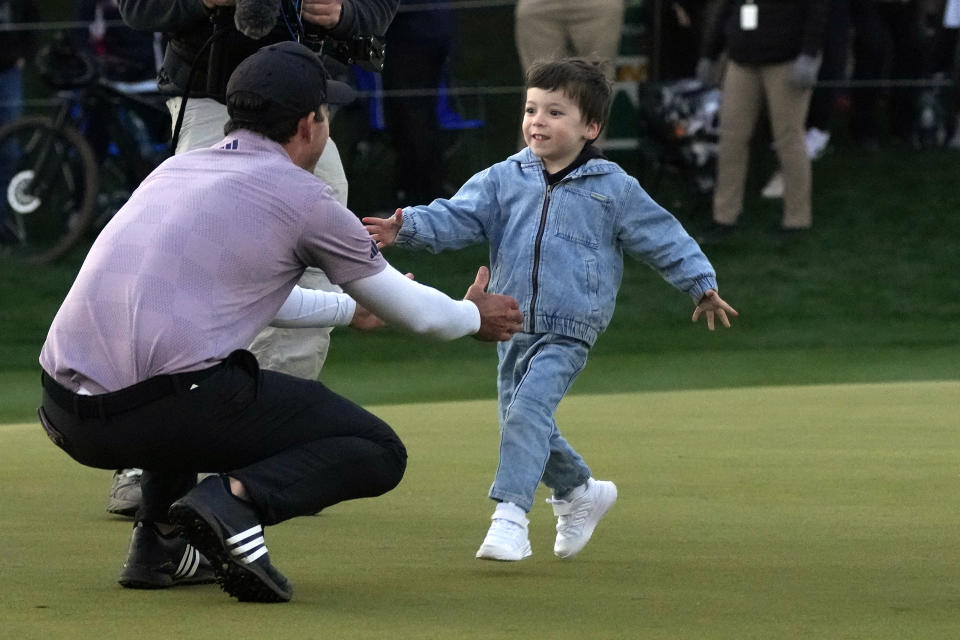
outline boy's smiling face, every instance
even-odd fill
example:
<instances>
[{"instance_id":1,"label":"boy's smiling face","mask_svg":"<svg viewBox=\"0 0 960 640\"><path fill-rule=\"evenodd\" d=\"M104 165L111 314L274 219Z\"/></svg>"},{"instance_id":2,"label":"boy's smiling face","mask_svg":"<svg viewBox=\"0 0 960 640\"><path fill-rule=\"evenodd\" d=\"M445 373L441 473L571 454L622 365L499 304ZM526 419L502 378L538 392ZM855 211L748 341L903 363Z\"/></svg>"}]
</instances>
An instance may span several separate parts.
<instances>
[{"instance_id":1,"label":"boy's smiling face","mask_svg":"<svg viewBox=\"0 0 960 640\"><path fill-rule=\"evenodd\" d=\"M561 91L549 91L531 86L527 91L522 130L525 142L530 147L532 152L541 159L547 172L554 173L565 168L579 155L586 141L595 139L599 133L600 126L597 122L584 123L579 106Z\"/></svg>"}]
</instances>

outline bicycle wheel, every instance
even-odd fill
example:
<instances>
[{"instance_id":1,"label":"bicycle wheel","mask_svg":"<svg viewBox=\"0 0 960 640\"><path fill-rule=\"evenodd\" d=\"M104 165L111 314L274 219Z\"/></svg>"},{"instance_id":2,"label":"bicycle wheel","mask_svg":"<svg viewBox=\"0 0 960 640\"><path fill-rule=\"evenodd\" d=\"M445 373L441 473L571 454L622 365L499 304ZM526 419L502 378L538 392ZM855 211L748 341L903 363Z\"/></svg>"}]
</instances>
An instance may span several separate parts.
<instances>
[{"instance_id":1,"label":"bicycle wheel","mask_svg":"<svg viewBox=\"0 0 960 640\"><path fill-rule=\"evenodd\" d=\"M55 129L52 119L41 116L26 116L0 128L0 195L3 209L0 215L3 233L15 257L34 263L50 262L62 256L83 236L92 219L98 190L98 168L94 153L85 139L69 124Z\"/></svg>"}]
</instances>

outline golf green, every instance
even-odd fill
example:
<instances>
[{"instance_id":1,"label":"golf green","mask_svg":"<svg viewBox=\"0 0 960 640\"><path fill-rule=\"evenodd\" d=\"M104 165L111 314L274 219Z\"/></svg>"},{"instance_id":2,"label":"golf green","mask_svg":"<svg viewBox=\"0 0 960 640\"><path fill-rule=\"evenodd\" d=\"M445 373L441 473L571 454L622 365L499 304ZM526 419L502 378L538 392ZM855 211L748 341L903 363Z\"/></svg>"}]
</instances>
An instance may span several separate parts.
<instances>
[{"instance_id":1,"label":"golf green","mask_svg":"<svg viewBox=\"0 0 960 640\"><path fill-rule=\"evenodd\" d=\"M493 511L486 494L496 463L496 407L490 400L374 407L404 438L410 454L407 476L396 490L380 498L345 503L266 531L273 560L295 585L294 601L280 605L238 604L213 585L157 591L124 590L115 582L130 532L129 522L102 510L111 473L74 464L32 424L0 425L0 630L9 638L574 638L707 639L952 638L960 627L960 438L957 415L960 381L942 382L753 388L568 397L558 412L558 424L600 478L616 481L621 496L581 555L563 562L552 555L554 521L543 490L530 516L533 556L521 563L490 563L473 559Z\"/></svg>"}]
</instances>

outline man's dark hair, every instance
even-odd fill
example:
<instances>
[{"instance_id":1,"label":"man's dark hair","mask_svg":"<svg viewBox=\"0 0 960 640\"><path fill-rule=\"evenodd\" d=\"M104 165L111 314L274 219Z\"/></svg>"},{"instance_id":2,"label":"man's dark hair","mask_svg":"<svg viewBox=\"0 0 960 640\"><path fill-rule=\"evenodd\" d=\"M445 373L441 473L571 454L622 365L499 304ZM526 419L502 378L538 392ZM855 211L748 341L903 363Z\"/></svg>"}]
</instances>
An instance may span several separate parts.
<instances>
[{"instance_id":1,"label":"man's dark hair","mask_svg":"<svg viewBox=\"0 0 960 640\"><path fill-rule=\"evenodd\" d=\"M235 114L227 122L224 127L224 135L228 135L237 130L242 129L254 132L280 144L284 144L292 138L297 130L297 124L307 113L292 116L290 111L285 109L278 109L260 96L256 94L239 91L228 98L230 110ZM317 106L315 110L315 120L319 122L323 119L321 107ZM259 113L259 117L250 117L250 115Z\"/></svg>"},{"instance_id":2,"label":"man's dark hair","mask_svg":"<svg viewBox=\"0 0 960 640\"><path fill-rule=\"evenodd\" d=\"M595 122L600 124L602 130L608 119L612 101L612 86L604 74L603 63L582 58L571 57L554 60L536 62L528 69L525 80L525 89L536 88L548 91L560 91L578 105L585 123Z\"/></svg>"}]
</instances>

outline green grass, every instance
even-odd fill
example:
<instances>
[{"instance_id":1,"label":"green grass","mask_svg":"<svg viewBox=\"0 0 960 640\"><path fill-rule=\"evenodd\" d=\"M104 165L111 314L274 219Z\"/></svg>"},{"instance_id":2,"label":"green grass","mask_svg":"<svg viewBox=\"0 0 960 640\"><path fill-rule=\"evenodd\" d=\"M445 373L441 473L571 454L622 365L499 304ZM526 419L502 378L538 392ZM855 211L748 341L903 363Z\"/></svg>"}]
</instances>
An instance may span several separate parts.
<instances>
[{"instance_id":1,"label":"green grass","mask_svg":"<svg viewBox=\"0 0 960 640\"><path fill-rule=\"evenodd\" d=\"M115 582L130 531L128 523L102 511L109 473L75 465L31 424L0 429L0 535L5 553L0 608L5 636L20 638L237 637L298 638L517 638L768 639L772 638L855 639L950 638L960 624L960 591L957 587L960 517L958 510L956 408L960 402L960 382L735 389L572 396L560 406L559 423L599 476L617 481L621 497L583 553L569 562L552 557L553 517L541 494L530 516L534 556L518 564L485 563L472 558L486 529L491 506L485 496L496 462L495 404L491 401L388 405L374 409L400 431L411 453L407 477L387 496L336 505L317 517L296 519L267 530L272 557L295 585L295 599L288 605L239 605L212 585L151 592L122 590Z\"/></svg>"}]
</instances>

